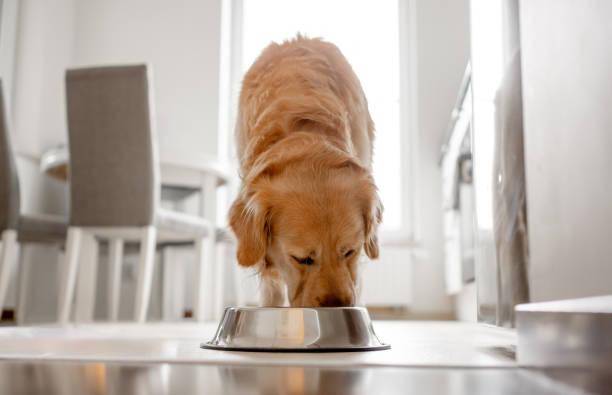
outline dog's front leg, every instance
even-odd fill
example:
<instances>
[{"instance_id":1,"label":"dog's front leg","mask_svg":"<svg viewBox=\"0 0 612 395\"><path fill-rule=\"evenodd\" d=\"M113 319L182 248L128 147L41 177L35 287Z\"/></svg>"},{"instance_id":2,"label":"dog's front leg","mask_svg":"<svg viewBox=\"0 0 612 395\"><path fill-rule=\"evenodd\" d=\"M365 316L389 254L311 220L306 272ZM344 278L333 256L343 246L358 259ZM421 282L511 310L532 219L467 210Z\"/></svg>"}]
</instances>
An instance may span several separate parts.
<instances>
[{"instance_id":1,"label":"dog's front leg","mask_svg":"<svg viewBox=\"0 0 612 395\"><path fill-rule=\"evenodd\" d=\"M266 307L278 307L285 306L287 301L286 292L286 286L282 281L279 274L275 271L270 269L265 269L260 276L260 305Z\"/></svg>"}]
</instances>

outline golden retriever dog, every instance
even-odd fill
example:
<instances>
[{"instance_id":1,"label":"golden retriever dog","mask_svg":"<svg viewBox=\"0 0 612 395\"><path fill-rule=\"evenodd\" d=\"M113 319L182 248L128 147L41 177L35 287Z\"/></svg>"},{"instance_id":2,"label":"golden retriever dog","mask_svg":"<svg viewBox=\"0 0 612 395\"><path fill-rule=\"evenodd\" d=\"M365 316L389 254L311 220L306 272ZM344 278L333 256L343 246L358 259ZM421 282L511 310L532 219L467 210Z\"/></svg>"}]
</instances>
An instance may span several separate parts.
<instances>
[{"instance_id":1,"label":"golden retriever dog","mask_svg":"<svg viewBox=\"0 0 612 395\"><path fill-rule=\"evenodd\" d=\"M244 77L240 98L236 132L242 187L228 214L230 225L238 240L237 259L239 264L246 267L256 267L261 280L262 305L308 307L352 306L357 302L358 266L362 250L371 259L378 258L377 228L382 218L382 208L371 172L371 164L374 127L360 82L347 61L337 47L319 39L311 39L299 36L281 44L273 43L265 49Z\"/></svg>"}]
</instances>

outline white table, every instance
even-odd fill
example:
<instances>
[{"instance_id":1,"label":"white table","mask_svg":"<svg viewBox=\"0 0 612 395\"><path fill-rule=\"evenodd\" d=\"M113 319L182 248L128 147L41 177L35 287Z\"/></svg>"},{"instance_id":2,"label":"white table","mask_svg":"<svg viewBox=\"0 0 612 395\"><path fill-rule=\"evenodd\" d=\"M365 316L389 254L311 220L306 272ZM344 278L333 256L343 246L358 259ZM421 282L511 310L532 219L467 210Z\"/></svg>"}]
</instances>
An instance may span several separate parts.
<instances>
[{"instance_id":1,"label":"white table","mask_svg":"<svg viewBox=\"0 0 612 395\"><path fill-rule=\"evenodd\" d=\"M201 192L201 215L214 222L216 214L216 188L230 183L230 175L226 168L213 159L205 158L198 160L190 160L175 158L161 158L159 165L161 182L164 192L168 194L169 200L177 200L192 193ZM60 180L67 181L69 170L69 152L67 146L60 146L46 150L42 155L40 161L40 168L42 172Z\"/></svg>"}]
</instances>

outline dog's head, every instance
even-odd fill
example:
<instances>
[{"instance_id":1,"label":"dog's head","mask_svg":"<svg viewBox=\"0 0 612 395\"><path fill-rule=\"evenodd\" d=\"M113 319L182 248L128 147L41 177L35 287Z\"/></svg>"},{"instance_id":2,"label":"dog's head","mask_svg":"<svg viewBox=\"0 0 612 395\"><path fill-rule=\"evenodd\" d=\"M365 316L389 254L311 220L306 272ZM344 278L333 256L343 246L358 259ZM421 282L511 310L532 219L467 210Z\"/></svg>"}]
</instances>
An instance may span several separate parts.
<instances>
[{"instance_id":1,"label":"dog's head","mask_svg":"<svg viewBox=\"0 0 612 395\"><path fill-rule=\"evenodd\" d=\"M242 266L250 266L260 263L273 266L287 285L287 294L291 306L352 306L356 301L356 288L358 273L358 260L363 250L371 259L378 258L377 228L382 216L382 209L373 180L368 170L359 164L347 154L333 147L312 140L296 145L288 142L258 161L244 181L243 189L230 210L230 225L238 239L237 259Z\"/></svg>"}]
</instances>

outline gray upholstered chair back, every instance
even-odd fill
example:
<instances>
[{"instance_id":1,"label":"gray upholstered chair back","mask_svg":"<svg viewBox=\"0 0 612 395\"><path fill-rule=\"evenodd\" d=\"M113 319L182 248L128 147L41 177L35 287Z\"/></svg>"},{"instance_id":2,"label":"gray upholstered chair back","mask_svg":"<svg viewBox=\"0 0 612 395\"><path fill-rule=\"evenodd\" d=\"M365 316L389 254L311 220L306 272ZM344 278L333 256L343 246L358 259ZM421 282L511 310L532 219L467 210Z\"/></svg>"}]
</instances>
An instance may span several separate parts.
<instances>
[{"instance_id":1,"label":"gray upholstered chair back","mask_svg":"<svg viewBox=\"0 0 612 395\"><path fill-rule=\"evenodd\" d=\"M8 127L8 122L3 90L1 79L0 82L0 232L9 229L17 229L19 219L20 203L19 185L16 166L11 144Z\"/></svg>"},{"instance_id":2,"label":"gray upholstered chair back","mask_svg":"<svg viewBox=\"0 0 612 395\"><path fill-rule=\"evenodd\" d=\"M70 224L74 226L145 226L153 223L159 193L156 143L153 124L153 113L148 71L145 65L105 67L68 70L66 74L67 104L69 135L71 207Z\"/></svg>"}]
</instances>

